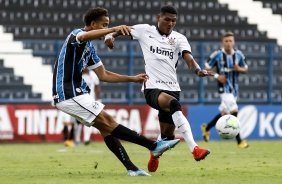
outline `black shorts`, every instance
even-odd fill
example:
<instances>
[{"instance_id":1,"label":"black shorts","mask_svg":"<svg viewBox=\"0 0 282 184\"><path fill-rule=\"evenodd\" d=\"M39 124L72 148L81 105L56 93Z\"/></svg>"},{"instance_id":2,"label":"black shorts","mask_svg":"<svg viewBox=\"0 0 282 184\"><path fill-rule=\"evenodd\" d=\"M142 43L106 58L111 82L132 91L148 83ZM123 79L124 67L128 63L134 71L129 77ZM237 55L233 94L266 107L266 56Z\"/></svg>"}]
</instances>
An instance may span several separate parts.
<instances>
[{"instance_id":1,"label":"black shorts","mask_svg":"<svg viewBox=\"0 0 282 184\"><path fill-rule=\"evenodd\" d=\"M180 91L170 91L158 89L145 89L144 92L145 97L146 101L147 104L151 107L159 111L158 118L159 116L159 121L163 123L174 124L172 118L171 114L170 112L166 112L160 109L159 105L158 104L158 98L160 93L163 92L170 95L174 97L179 101Z\"/></svg>"}]
</instances>

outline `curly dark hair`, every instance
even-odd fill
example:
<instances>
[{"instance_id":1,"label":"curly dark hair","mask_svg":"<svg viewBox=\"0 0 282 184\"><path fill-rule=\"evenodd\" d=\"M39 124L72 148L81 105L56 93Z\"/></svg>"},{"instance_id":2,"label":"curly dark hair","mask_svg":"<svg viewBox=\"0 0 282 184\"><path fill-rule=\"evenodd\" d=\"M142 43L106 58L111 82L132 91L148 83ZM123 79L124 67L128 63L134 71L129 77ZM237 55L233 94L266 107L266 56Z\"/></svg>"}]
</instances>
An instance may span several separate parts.
<instances>
[{"instance_id":1,"label":"curly dark hair","mask_svg":"<svg viewBox=\"0 0 282 184\"><path fill-rule=\"evenodd\" d=\"M84 13L83 19L86 26L89 26L90 25L92 21L98 21L104 16L108 17L108 10L104 8L98 7L94 8L89 9L85 14Z\"/></svg>"},{"instance_id":2,"label":"curly dark hair","mask_svg":"<svg viewBox=\"0 0 282 184\"><path fill-rule=\"evenodd\" d=\"M178 15L178 11L177 10L174 6L170 5L165 5L163 6L162 6L160 10L160 14L162 14L162 15L166 13L168 13Z\"/></svg>"}]
</instances>

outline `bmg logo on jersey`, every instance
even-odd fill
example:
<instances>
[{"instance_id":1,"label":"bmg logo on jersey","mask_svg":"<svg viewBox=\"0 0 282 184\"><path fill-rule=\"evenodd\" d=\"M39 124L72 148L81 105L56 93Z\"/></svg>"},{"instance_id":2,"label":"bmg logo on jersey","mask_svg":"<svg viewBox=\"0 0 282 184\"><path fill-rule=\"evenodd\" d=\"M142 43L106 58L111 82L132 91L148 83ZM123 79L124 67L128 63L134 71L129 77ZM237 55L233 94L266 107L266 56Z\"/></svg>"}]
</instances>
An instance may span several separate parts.
<instances>
[{"instance_id":1,"label":"bmg logo on jersey","mask_svg":"<svg viewBox=\"0 0 282 184\"><path fill-rule=\"evenodd\" d=\"M167 51L169 50L165 48L161 48L157 47L155 49L152 45L150 48L150 51L153 53L161 54L159 55L169 56L170 59L173 59L173 52L171 51Z\"/></svg>"}]
</instances>

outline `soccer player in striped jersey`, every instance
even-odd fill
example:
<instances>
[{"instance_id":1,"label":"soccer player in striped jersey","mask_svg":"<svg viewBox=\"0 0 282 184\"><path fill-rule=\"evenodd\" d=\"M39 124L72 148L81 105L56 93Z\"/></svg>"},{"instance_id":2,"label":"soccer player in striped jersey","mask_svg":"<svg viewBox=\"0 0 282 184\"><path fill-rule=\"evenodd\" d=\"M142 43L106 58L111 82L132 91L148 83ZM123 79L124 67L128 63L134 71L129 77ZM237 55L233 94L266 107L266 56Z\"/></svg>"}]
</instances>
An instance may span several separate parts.
<instances>
[{"instance_id":1,"label":"soccer player in striped jersey","mask_svg":"<svg viewBox=\"0 0 282 184\"><path fill-rule=\"evenodd\" d=\"M204 149L199 147L194 140L189 122L183 114L181 105L179 101L180 92L181 90L177 78L176 70L179 56L180 58L181 55L186 62L190 70L198 76L202 77L212 75L212 73L205 70L202 70L193 57L191 52L191 48L186 37L183 35L173 30L176 23L178 13L175 7L168 5L161 6L160 12L157 16L157 26L154 26L146 24L140 24L132 26L131 34L132 38L137 40L140 44L144 56L145 70L150 77L150 78L142 87L146 100L147 104L159 111L159 118L161 134L160 139L173 140L175 128L176 126L181 133L196 161L202 160L211 152L207 149ZM150 159L148 163L148 170L153 173L157 170L159 163L159 158L150 154ZM105 42L109 48L113 48L114 40L115 37L119 36L118 32L113 34L106 36Z\"/></svg>"},{"instance_id":2,"label":"soccer player in striped jersey","mask_svg":"<svg viewBox=\"0 0 282 184\"><path fill-rule=\"evenodd\" d=\"M248 67L245 61L245 57L240 50L234 50L235 41L233 32L226 32L222 38L222 43L223 49L219 50L212 53L205 65L207 70L212 70L214 67L216 72L213 77L216 78L218 82L218 91L220 95L221 101L219 108L221 112L214 117L208 124L203 124L201 127L203 133L203 137L206 142L209 141L209 134L210 134L209 130L216 125L217 120L223 115L227 114L231 114L237 117L238 111L238 106L236 101L238 94L238 78L239 74L246 74L248 70ZM246 141L241 139L240 134L237 134L236 138L239 148L247 148L248 144Z\"/></svg>"},{"instance_id":3,"label":"soccer player in striped jersey","mask_svg":"<svg viewBox=\"0 0 282 184\"><path fill-rule=\"evenodd\" d=\"M95 100L89 93L89 88L82 77L83 70L86 66L89 70L93 70L101 81L110 82L130 82L143 83L148 79L148 74L141 74L133 76L120 75L106 70L96 52L96 50L91 40L98 39L102 39L104 35L114 32L124 35L130 33L130 27L124 25L108 28L109 23L108 12L106 9L97 7L89 9L84 16L85 27L82 29L75 29L68 35L64 43L54 66L53 83L53 96L54 102L57 108L74 117L86 126L93 126L98 129L103 137L105 142L108 147L122 163L125 167L129 176L149 176L151 175L135 166L130 160L124 148L118 139L125 140L142 146L150 150L155 156L159 156L169 149L175 146L181 140L163 141L156 142L148 139L138 133L131 130L119 124L107 113L103 110L104 106L101 102Z\"/></svg>"}]
</instances>

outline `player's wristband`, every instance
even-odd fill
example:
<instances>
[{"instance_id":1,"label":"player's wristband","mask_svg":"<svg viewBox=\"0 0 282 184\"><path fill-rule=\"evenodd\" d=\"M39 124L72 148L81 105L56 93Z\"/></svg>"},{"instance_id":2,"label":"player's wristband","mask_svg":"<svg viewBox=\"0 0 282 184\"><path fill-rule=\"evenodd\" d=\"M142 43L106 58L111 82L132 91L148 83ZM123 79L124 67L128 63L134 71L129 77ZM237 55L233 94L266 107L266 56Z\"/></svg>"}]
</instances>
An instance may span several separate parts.
<instances>
[{"instance_id":1,"label":"player's wristband","mask_svg":"<svg viewBox=\"0 0 282 184\"><path fill-rule=\"evenodd\" d=\"M216 80L219 76L219 74L215 73L214 76L214 77Z\"/></svg>"},{"instance_id":2,"label":"player's wristband","mask_svg":"<svg viewBox=\"0 0 282 184\"><path fill-rule=\"evenodd\" d=\"M198 72L202 69L198 68L195 70L195 74L198 75Z\"/></svg>"},{"instance_id":3,"label":"player's wristband","mask_svg":"<svg viewBox=\"0 0 282 184\"><path fill-rule=\"evenodd\" d=\"M110 33L106 35L104 39L105 42L108 38L112 38L113 37L113 33Z\"/></svg>"}]
</instances>

